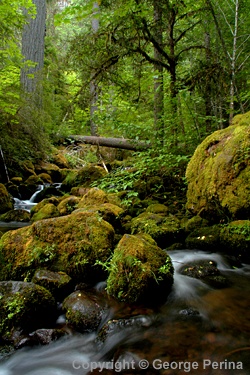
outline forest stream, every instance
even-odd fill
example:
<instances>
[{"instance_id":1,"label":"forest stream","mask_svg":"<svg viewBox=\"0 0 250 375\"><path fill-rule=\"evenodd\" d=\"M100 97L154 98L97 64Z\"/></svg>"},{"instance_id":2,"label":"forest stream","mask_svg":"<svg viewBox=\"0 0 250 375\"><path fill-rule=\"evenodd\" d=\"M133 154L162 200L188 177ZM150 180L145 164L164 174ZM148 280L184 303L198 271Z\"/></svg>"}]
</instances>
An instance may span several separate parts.
<instances>
[{"instance_id":1,"label":"forest stream","mask_svg":"<svg viewBox=\"0 0 250 375\"><path fill-rule=\"evenodd\" d=\"M250 345L249 341L250 325L250 301L249 297L250 289L250 265L244 264L237 268L230 265L226 258L222 255L200 251L180 250L169 252L175 267L175 274L173 288L165 304L157 309L138 309L138 315L133 311L134 323L115 328L104 342L97 341L98 333L78 334L72 334L46 346L20 349L0 363L0 375L72 375L94 373L112 374L121 372L125 374L186 374L223 375L234 374L245 375L250 374ZM230 286L219 289L215 289L207 285L200 280L180 274L181 267L195 260L210 260L216 263L219 270L228 280ZM129 308L112 306L106 321L121 318L129 318Z\"/></svg>"}]
</instances>

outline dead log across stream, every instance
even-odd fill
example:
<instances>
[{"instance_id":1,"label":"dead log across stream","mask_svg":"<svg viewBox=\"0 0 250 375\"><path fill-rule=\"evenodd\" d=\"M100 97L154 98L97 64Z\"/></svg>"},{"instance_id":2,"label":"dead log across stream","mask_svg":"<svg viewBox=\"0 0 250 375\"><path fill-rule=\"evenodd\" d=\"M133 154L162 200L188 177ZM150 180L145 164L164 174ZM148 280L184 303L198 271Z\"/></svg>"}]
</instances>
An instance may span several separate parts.
<instances>
[{"instance_id":1,"label":"dead log across stream","mask_svg":"<svg viewBox=\"0 0 250 375\"><path fill-rule=\"evenodd\" d=\"M121 138L110 138L94 136L71 135L70 135L68 138L75 141L75 142L79 142L87 144L97 145L102 146L116 148L140 151L145 150L151 147L151 143L144 141L132 140Z\"/></svg>"}]
</instances>

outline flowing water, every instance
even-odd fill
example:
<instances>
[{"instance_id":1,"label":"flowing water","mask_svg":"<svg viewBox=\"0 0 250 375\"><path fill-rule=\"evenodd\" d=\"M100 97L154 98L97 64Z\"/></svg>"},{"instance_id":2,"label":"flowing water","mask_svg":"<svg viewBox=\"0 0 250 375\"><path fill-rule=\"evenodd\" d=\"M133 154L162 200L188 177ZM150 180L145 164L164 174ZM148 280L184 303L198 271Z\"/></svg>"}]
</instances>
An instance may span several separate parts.
<instances>
[{"instance_id":1,"label":"flowing water","mask_svg":"<svg viewBox=\"0 0 250 375\"><path fill-rule=\"evenodd\" d=\"M88 334L72 334L47 346L21 349L0 364L0 375L79 375L91 373L108 375L121 372L125 374L176 374L181 375L185 374L224 375L234 374L245 375L250 375L250 282L250 265L243 265L239 268L231 267L223 256L199 251L182 250L169 252L175 266L175 278L172 291L164 305L157 309L143 308L128 306L115 305L110 308L110 315L107 319L114 319L114 329L102 343L96 340L98 333ZM198 259L206 259L216 262L219 269L230 280L230 287L215 289L196 279L179 274L182 266ZM126 324L119 328L115 323L116 318L132 316L131 324Z\"/></svg>"}]
</instances>

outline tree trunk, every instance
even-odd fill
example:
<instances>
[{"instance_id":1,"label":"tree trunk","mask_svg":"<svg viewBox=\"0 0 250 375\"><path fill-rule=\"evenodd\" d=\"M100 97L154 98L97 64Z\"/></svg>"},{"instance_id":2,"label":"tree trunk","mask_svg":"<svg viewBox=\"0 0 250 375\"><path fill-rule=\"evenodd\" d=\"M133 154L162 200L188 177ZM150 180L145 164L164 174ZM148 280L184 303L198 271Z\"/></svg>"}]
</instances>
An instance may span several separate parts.
<instances>
[{"instance_id":1,"label":"tree trunk","mask_svg":"<svg viewBox=\"0 0 250 375\"><path fill-rule=\"evenodd\" d=\"M123 149L140 151L145 150L151 147L151 144L144 141L128 140L129 139L119 138L109 138L93 136L72 135L68 137L68 138L77 142L89 144L102 146L114 148L118 148Z\"/></svg>"},{"instance_id":2,"label":"tree trunk","mask_svg":"<svg viewBox=\"0 0 250 375\"><path fill-rule=\"evenodd\" d=\"M154 123L156 132L159 136L160 141L163 145L164 135L164 122L163 118L164 114L164 101L163 78L163 68L162 64L156 63L154 65L155 76L154 79ZM157 0L154 0L154 12L155 34L155 39L162 48L163 43L162 24L162 10L161 1ZM162 61L162 55L155 46L154 48L154 59L157 61Z\"/></svg>"},{"instance_id":3,"label":"tree trunk","mask_svg":"<svg viewBox=\"0 0 250 375\"><path fill-rule=\"evenodd\" d=\"M33 0L33 2L36 6L36 16L34 19L30 18L27 23L24 27L22 37L22 53L24 57L25 61L32 61L36 65L28 68L23 68L21 71L21 84L23 89L25 93L32 94L32 98L39 106L41 103L41 99L42 95L41 90L38 86L39 74L42 70L44 63L44 43L46 24L46 0Z\"/></svg>"},{"instance_id":4,"label":"tree trunk","mask_svg":"<svg viewBox=\"0 0 250 375\"><path fill-rule=\"evenodd\" d=\"M98 85L96 79L97 78L91 78L90 85L90 131L92 136L98 136L98 128L96 123L95 114L98 109L98 104L97 106L98 98ZM99 2L95 1L93 5L92 27L92 30L94 34L94 41L99 28L99 21L98 17L99 9ZM93 77L95 76L95 72L93 72Z\"/></svg>"}]
</instances>

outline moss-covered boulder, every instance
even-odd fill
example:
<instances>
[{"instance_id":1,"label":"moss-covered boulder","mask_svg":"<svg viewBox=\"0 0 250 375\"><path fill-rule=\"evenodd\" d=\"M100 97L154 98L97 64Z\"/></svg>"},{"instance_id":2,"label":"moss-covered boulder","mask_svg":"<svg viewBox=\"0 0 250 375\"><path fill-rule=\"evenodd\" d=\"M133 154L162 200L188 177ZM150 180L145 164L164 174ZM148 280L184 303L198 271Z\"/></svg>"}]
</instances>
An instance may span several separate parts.
<instances>
[{"instance_id":1,"label":"moss-covered boulder","mask_svg":"<svg viewBox=\"0 0 250 375\"><path fill-rule=\"evenodd\" d=\"M30 222L30 214L28 211L20 209L16 209L18 210L11 210L7 212L4 214L0 215L0 221L9 222L13 221L22 222Z\"/></svg>"},{"instance_id":2,"label":"moss-covered boulder","mask_svg":"<svg viewBox=\"0 0 250 375\"><path fill-rule=\"evenodd\" d=\"M77 209L80 211L86 211L92 213L90 212L97 214L113 226L116 231L121 231L122 226L121 219L122 216L124 212L124 210L120 207L116 205L109 203L104 203L99 205L87 206L83 208Z\"/></svg>"},{"instance_id":3,"label":"moss-covered boulder","mask_svg":"<svg viewBox=\"0 0 250 375\"><path fill-rule=\"evenodd\" d=\"M46 219L60 216L60 213L55 205L51 203L47 203L36 213L32 216L31 221L33 222Z\"/></svg>"},{"instance_id":4,"label":"moss-covered boulder","mask_svg":"<svg viewBox=\"0 0 250 375\"><path fill-rule=\"evenodd\" d=\"M216 224L212 226L201 227L196 229L189 234L186 239L186 247L190 249L198 249L207 251L222 252L228 255L232 256L232 255L245 262L250 262L250 220L237 220L224 225L220 224Z\"/></svg>"},{"instance_id":5,"label":"moss-covered boulder","mask_svg":"<svg viewBox=\"0 0 250 375\"><path fill-rule=\"evenodd\" d=\"M96 188L91 188L93 189L88 190L86 194L83 196L78 205L78 208L83 208L88 207L94 205L98 205L109 202L108 198L108 194L103 191L103 190Z\"/></svg>"},{"instance_id":6,"label":"moss-covered boulder","mask_svg":"<svg viewBox=\"0 0 250 375\"><path fill-rule=\"evenodd\" d=\"M13 209L14 207L13 199L11 197L8 192L6 188L3 184L0 183L0 214L8 211Z\"/></svg>"},{"instance_id":7,"label":"moss-covered boulder","mask_svg":"<svg viewBox=\"0 0 250 375\"><path fill-rule=\"evenodd\" d=\"M153 303L159 303L165 300L171 288L173 281L173 268L171 260L167 253L158 247L153 239L148 235L131 235L125 234L117 245L109 265L109 276L107 280L107 290L108 294L121 301L132 303L143 303L149 305Z\"/></svg>"},{"instance_id":8,"label":"moss-covered boulder","mask_svg":"<svg viewBox=\"0 0 250 375\"><path fill-rule=\"evenodd\" d=\"M40 202L36 204L32 207L30 211L31 217L35 214L39 212L44 206L48 204L52 204L57 207L59 203L59 202L58 198L54 197L49 197L51 198L46 198L44 199Z\"/></svg>"},{"instance_id":9,"label":"moss-covered boulder","mask_svg":"<svg viewBox=\"0 0 250 375\"><path fill-rule=\"evenodd\" d=\"M64 300L63 305L63 310L65 311L66 315L67 322L76 330L80 332L91 332L97 330L102 320L107 314L108 308L104 301L96 295L92 293L87 293L81 290L77 290L71 294Z\"/></svg>"},{"instance_id":10,"label":"moss-covered boulder","mask_svg":"<svg viewBox=\"0 0 250 375\"><path fill-rule=\"evenodd\" d=\"M199 213L206 219L217 221L227 216L237 219L248 219L250 214L250 117L248 112L247 114L235 117L232 125L222 130L216 131L205 139L197 148L187 167L186 174L188 185L186 208L195 215Z\"/></svg>"},{"instance_id":11,"label":"moss-covered boulder","mask_svg":"<svg viewBox=\"0 0 250 375\"><path fill-rule=\"evenodd\" d=\"M158 203L154 203L156 204L151 204L147 207L146 212L158 214L167 215L169 211L168 207L166 205Z\"/></svg>"},{"instance_id":12,"label":"moss-covered boulder","mask_svg":"<svg viewBox=\"0 0 250 375\"><path fill-rule=\"evenodd\" d=\"M57 207L58 211L59 211L60 215L65 215L69 214L76 209L80 200L79 197L74 196L70 195L72 196L68 196L61 200Z\"/></svg>"},{"instance_id":13,"label":"moss-covered boulder","mask_svg":"<svg viewBox=\"0 0 250 375\"><path fill-rule=\"evenodd\" d=\"M230 223L226 225L221 226L220 233L220 241L221 245L226 253L229 254L238 256L242 261L249 263L250 261L250 220L238 220Z\"/></svg>"},{"instance_id":14,"label":"moss-covered boulder","mask_svg":"<svg viewBox=\"0 0 250 375\"><path fill-rule=\"evenodd\" d=\"M89 187L93 182L105 176L106 175L106 171L102 167L94 165L89 165L79 169L73 170L69 170L66 177L65 178L62 183L62 188L66 191L70 191L71 188L77 186Z\"/></svg>"},{"instance_id":15,"label":"moss-covered boulder","mask_svg":"<svg viewBox=\"0 0 250 375\"><path fill-rule=\"evenodd\" d=\"M112 226L97 215L89 212L74 212L70 215L64 216L37 221L28 227L8 232L0 239L0 280L18 280L31 279L37 269L47 269L57 272L65 272L75 281L91 283L102 280L106 276L100 266L95 265L97 260L104 262L111 256L113 248L114 234L114 230Z\"/></svg>"},{"instance_id":16,"label":"moss-covered boulder","mask_svg":"<svg viewBox=\"0 0 250 375\"><path fill-rule=\"evenodd\" d=\"M209 224L208 220L204 219L198 215L195 216L191 218L186 221L184 227L185 225L185 230L187 233L191 233L192 232L196 229L200 229L199 228L208 226Z\"/></svg>"},{"instance_id":17,"label":"moss-covered boulder","mask_svg":"<svg viewBox=\"0 0 250 375\"><path fill-rule=\"evenodd\" d=\"M33 283L13 281L7 281L5 282L0 282L0 335L5 339L9 339L13 331L18 328L28 333L38 328L48 327L55 322L56 314L56 303L50 292L44 288Z\"/></svg>"},{"instance_id":18,"label":"moss-covered boulder","mask_svg":"<svg viewBox=\"0 0 250 375\"><path fill-rule=\"evenodd\" d=\"M144 212L135 218L132 219L131 224L131 234L142 233L147 233L156 241L158 246L162 248L166 248L175 242L180 242L182 237L183 233L179 219L172 215L170 216L165 216L161 214L157 214L148 212Z\"/></svg>"},{"instance_id":19,"label":"moss-covered boulder","mask_svg":"<svg viewBox=\"0 0 250 375\"><path fill-rule=\"evenodd\" d=\"M207 226L196 229L190 233L186 239L186 247L189 249L197 249L207 251L213 251L218 252L223 250L222 247L220 240L220 229L219 225L214 225L209 227Z\"/></svg>"},{"instance_id":20,"label":"moss-covered boulder","mask_svg":"<svg viewBox=\"0 0 250 375\"><path fill-rule=\"evenodd\" d=\"M57 301L61 301L68 295L72 292L73 286L72 280L70 276L69 276L64 272L53 272L45 269L41 269L36 271L32 279L32 282L45 288L45 289L49 290L56 300Z\"/></svg>"}]
</instances>

